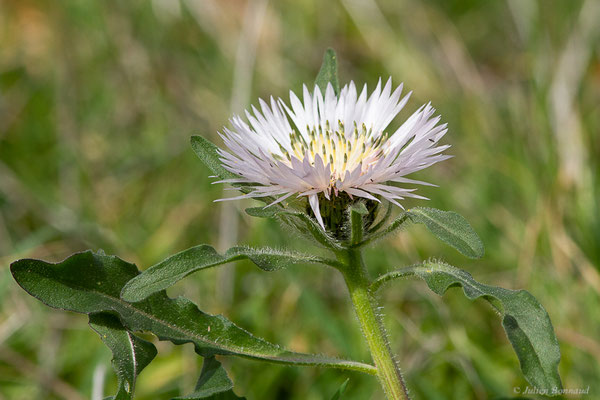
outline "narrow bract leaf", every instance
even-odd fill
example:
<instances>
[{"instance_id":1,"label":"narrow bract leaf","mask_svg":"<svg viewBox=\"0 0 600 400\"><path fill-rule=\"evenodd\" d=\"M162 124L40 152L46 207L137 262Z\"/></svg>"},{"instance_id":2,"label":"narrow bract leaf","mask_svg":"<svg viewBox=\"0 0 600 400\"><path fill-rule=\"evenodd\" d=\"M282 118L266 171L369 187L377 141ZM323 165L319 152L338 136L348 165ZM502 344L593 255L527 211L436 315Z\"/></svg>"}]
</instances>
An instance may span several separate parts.
<instances>
[{"instance_id":1,"label":"narrow bract leaf","mask_svg":"<svg viewBox=\"0 0 600 400\"><path fill-rule=\"evenodd\" d=\"M265 207L253 207L251 208L246 208L245 211L248 215L255 217L262 218L271 218L275 217L280 214L291 214L292 216L296 212L292 210L284 210L274 209L271 207L263 208Z\"/></svg>"},{"instance_id":2,"label":"narrow bract leaf","mask_svg":"<svg viewBox=\"0 0 600 400\"><path fill-rule=\"evenodd\" d=\"M153 360L157 353L155 346L151 343L140 338L134 335L123 326L118 317L105 313L99 313L89 315L89 324L92 329L98 333L101 339L109 348L113 355L112 364L118 378L118 390L116 395L112 398L115 400L126 400L133 399L136 378L141 371Z\"/></svg>"},{"instance_id":3,"label":"narrow bract leaf","mask_svg":"<svg viewBox=\"0 0 600 400\"><path fill-rule=\"evenodd\" d=\"M551 392L555 388L562 388L558 368L560 353L558 342L549 317L543 306L528 292L524 290L510 290L483 284L475 281L469 273L442 262L436 262L430 261L418 266L411 267L383 275L374 282L372 289L376 290L383 283L395 278L415 275L425 280L430 289L439 295L443 295L448 288L455 286L461 286L466 296L472 300L482 297L488 301L500 314L502 318L502 324L520 362L521 369L528 382L538 388Z\"/></svg>"},{"instance_id":4,"label":"narrow bract leaf","mask_svg":"<svg viewBox=\"0 0 600 400\"><path fill-rule=\"evenodd\" d=\"M356 213L363 216L368 214L369 213L367 208L364 202L360 201L358 202L352 203L349 207L349 211L352 212Z\"/></svg>"},{"instance_id":5,"label":"narrow bract leaf","mask_svg":"<svg viewBox=\"0 0 600 400\"><path fill-rule=\"evenodd\" d=\"M248 259L262 269L268 271L279 269L292 264L317 262L317 258L313 256L271 249L254 249L247 247L235 247L230 249L223 255L218 254L214 248L208 245L199 245L176 254L149 268L128 282L123 289L121 296L125 301L133 302L140 301L152 294L167 288L192 273L200 270L239 260Z\"/></svg>"},{"instance_id":6,"label":"narrow bract leaf","mask_svg":"<svg viewBox=\"0 0 600 400\"><path fill-rule=\"evenodd\" d=\"M384 229L379 229L385 224L385 220L389 219L389 207L383 220L376 225L376 229L371 229L368 236L358 246L364 246L372 243L385 237L390 234L394 233L399 229L403 227L409 222L409 218L407 212L402 212L392 223L388 224Z\"/></svg>"},{"instance_id":7,"label":"narrow bract leaf","mask_svg":"<svg viewBox=\"0 0 600 400\"><path fill-rule=\"evenodd\" d=\"M236 325L221 315L211 315L201 311L190 301L181 297L172 299L167 296L165 291L159 292L140 302L128 303L119 297L124 284L139 274L137 267L114 256L108 256L88 251L76 254L57 264L51 264L43 261L28 259L17 261L11 265L11 271L18 284L30 294L51 307L88 314L103 312L109 312L118 314L123 325L130 331L150 331L162 340L169 340L176 344L193 343L197 353L204 357L210 357L217 354L234 355L286 364L321 366L360 371L371 374L377 373L375 368L370 365L323 356L291 352L254 336Z\"/></svg>"},{"instance_id":8,"label":"narrow bract leaf","mask_svg":"<svg viewBox=\"0 0 600 400\"><path fill-rule=\"evenodd\" d=\"M346 389L347 386L349 381L349 378L347 378L342 384L339 388L334 395L331 400L339 400Z\"/></svg>"},{"instance_id":9,"label":"narrow bract leaf","mask_svg":"<svg viewBox=\"0 0 600 400\"><path fill-rule=\"evenodd\" d=\"M278 217L287 222L291 222L297 227L306 230L306 233L310 234L317 242L326 247L331 249L338 250L342 248L339 242L337 241L321 228L319 224L312 218L305 213L295 210L270 207L266 208L262 207L258 207L254 208L247 208L245 212L252 216L263 218L271 218ZM291 221L286 221L285 218L293 220ZM303 225L300 226L296 225L299 223Z\"/></svg>"},{"instance_id":10,"label":"narrow bract leaf","mask_svg":"<svg viewBox=\"0 0 600 400\"><path fill-rule=\"evenodd\" d=\"M371 234L378 232L380 228L382 228L388 221L390 217L392 212L393 204L389 202L388 201L386 207L385 211L381 217L378 217L378 222L374 225L373 225L368 229L368 233Z\"/></svg>"},{"instance_id":11,"label":"narrow bract leaf","mask_svg":"<svg viewBox=\"0 0 600 400\"><path fill-rule=\"evenodd\" d=\"M218 151L217 153L218 147L214 144L201 136L191 136L191 145L193 150L205 165L217 176L222 179L232 179L239 178L238 176L226 170L222 165Z\"/></svg>"},{"instance_id":12,"label":"narrow bract leaf","mask_svg":"<svg viewBox=\"0 0 600 400\"><path fill-rule=\"evenodd\" d=\"M214 144L201 136L191 136L191 145L193 150L204 164L219 178L223 180L228 179L238 179L240 177L224 168L221 162L220 157L217 151L219 148ZM234 186L243 193L248 193L252 190L246 186L249 184L239 183L233 183L232 186ZM267 203L272 203L275 199L271 196L266 196L255 199Z\"/></svg>"},{"instance_id":13,"label":"narrow bract leaf","mask_svg":"<svg viewBox=\"0 0 600 400\"><path fill-rule=\"evenodd\" d=\"M330 48L326 50L324 55L322 65L318 74L316 78L315 83L320 89L324 96L328 84L330 82L337 97L340 92L340 87L338 78L337 73L337 57L333 49Z\"/></svg>"},{"instance_id":14,"label":"narrow bract leaf","mask_svg":"<svg viewBox=\"0 0 600 400\"><path fill-rule=\"evenodd\" d=\"M362 241L364 232L364 226L363 217L368 214L367 208L363 202L358 202L351 204L348 208L348 223L350 230L350 245L356 245Z\"/></svg>"},{"instance_id":15,"label":"narrow bract leaf","mask_svg":"<svg viewBox=\"0 0 600 400\"><path fill-rule=\"evenodd\" d=\"M456 249L465 256L472 258L481 258L484 254L484 248L483 244L476 233L466 220L460 215L451 211L444 211L432 208L417 207L407 211L406 213L412 222L424 224L432 233L440 239Z\"/></svg>"},{"instance_id":16,"label":"narrow bract leaf","mask_svg":"<svg viewBox=\"0 0 600 400\"><path fill-rule=\"evenodd\" d=\"M244 399L237 396L233 391L233 384L220 362L213 357L209 357L204 359L203 367L194 392L188 395L171 399L174 400L187 400L206 399L217 400L240 399Z\"/></svg>"}]
</instances>

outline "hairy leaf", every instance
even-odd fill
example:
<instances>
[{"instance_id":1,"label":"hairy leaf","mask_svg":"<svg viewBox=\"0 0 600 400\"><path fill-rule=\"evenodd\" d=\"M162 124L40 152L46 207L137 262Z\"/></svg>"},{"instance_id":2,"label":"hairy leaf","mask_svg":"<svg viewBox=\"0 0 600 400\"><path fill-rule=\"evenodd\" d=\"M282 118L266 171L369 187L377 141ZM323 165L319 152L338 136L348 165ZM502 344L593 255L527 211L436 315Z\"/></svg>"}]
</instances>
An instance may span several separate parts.
<instances>
[{"instance_id":1,"label":"hairy leaf","mask_svg":"<svg viewBox=\"0 0 600 400\"><path fill-rule=\"evenodd\" d=\"M406 213L412 222L424 224L432 233L440 239L453 247L466 256L472 258L481 258L484 254L484 248L483 244L476 233L466 220L460 215L451 211L444 211L432 208L417 207L407 211Z\"/></svg>"},{"instance_id":2,"label":"hairy leaf","mask_svg":"<svg viewBox=\"0 0 600 400\"><path fill-rule=\"evenodd\" d=\"M330 48L326 50L324 55L322 65L318 74L316 78L315 83L320 89L323 95L325 94L328 83L330 82L337 97L340 92L340 87L337 74L337 57L333 49Z\"/></svg>"},{"instance_id":3,"label":"hairy leaf","mask_svg":"<svg viewBox=\"0 0 600 400\"><path fill-rule=\"evenodd\" d=\"M124 400L133 399L136 378L141 371L153 360L157 353L155 346L151 343L140 338L134 335L123 326L118 317L107 313L89 314L89 324L92 329L97 332L101 339L110 349L113 355L112 364L118 378L118 390L116 395L111 399L118 400Z\"/></svg>"},{"instance_id":4,"label":"hairy leaf","mask_svg":"<svg viewBox=\"0 0 600 400\"><path fill-rule=\"evenodd\" d=\"M560 349L549 317L543 306L528 292L524 290L512 290L486 285L475 281L469 273L442 262L429 261L424 264L388 273L377 279L372 286L373 291L384 283L392 279L414 275L424 279L430 289L439 295L443 295L448 288L455 286L461 286L466 296L472 300L482 297L488 301L500 314L502 318L502 324L520 362L521 369L528 382L538 388L550 391L554 388L561 388L561 381L558 372L558 366L560 359Z\"/></svg>"},{"instance_id":5,"label":"hairy leaf","mask_svg":"<svg viewBox=\"0 0 600 400\"><path fill-rule=\"evenodd\" d=\"M217 151L219 148L213 143L201 136L196 135L191 137L191 145L193 150L206 166L217 176L222 179L234 179L239 177L231 172L227 171L222 165L219 155Z\"/></svg>"},{"instance_id":6,"label":"hairy leaf","mask_svg":"<svg viewBox=\"0 0 600 400\"><path fill-rule=\"evenodd\" d=\"M127 283L124 287L121 296L124 300L131 302L140 301L152 294L169 287L190 274L199 270L220 265L237 260L248 259L264 270L271 271L282 268L289 265L301 263L312 263L319 262L318 258L310 255L267 249L254 249L246 247L235 247L230 249L223 255L218 254L214 248L208 245L199 245L178 253L147 269Z\"/></svg>"},{"instance_id":7,"label":"hairy leaf","mask_svg":"<svg viewBox=\"0 0 600 400\"><path fill-rule=\"evenodd\" d=\"M210 315L199 310L196 305L184 298L170 299L163 290L140 302L128 303L119 297L124 284L139 274L137 267L114 256L108 256L88 251L76 254L57 264L51 264L43 261L28 259L17 261L11 265L11 271L18 284L29 293L51 307L83 313L111 312L118 314L122 323L130 331L150 331L163 340L169 340L176 344L193 343L198 354L208 357L218 354L233 355L285 364L321 366L352 370L373 374L377 370L371 365L317 355L291 352L254 336L236 325L221 315Z\"/></svg>"},{"instance_id":8,"label":"hairy leaf","mask_svg":"<svg viewBox=\"0 0 600 400\"><path fill-rule=\"evenodd\" d=\"M191 147L200 159L218 178L224 179L239 179L240 177L224 168L221 162L218 152L219 148L213 143L201 136L196 135L191 137ZM232 186L233 186L243 193L250 193L251 189L248 187L249 183L233 183ZM266 196L257 198L255 199L269 204L276 199L271 196Z\"/></svg>"},{"instance_id":9,"label":"hairy leaf","mask_svg":"<svg viewBox=\"0 0 600 400\"><path fill-rule=\"evenodd\" d=\"M194 392L188 395L171 399L174 400L188 400L205 399L216 400L245 399L237 396L233 391L233 384L220 362L213 357L209 357L204 359L203 367Z\"/></svg>"}]
</instances>

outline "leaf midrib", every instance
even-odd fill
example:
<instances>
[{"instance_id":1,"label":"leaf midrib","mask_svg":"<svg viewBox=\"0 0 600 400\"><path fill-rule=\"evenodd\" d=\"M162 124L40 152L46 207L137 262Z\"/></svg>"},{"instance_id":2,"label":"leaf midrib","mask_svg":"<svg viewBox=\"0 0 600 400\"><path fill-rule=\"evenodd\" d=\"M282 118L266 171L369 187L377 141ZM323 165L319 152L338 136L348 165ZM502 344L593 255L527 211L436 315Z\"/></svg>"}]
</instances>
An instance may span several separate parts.
<instances>
[{"instance_id":1,"label":"leaf midrib","mask_svg":"<svg viewBox=\"0 0 600 400\"><path fill-rule=\"evenodd\" d=\"M131 393L134 393L135 388L135 384L138 373L137 372L137 362L135 352L135 346L133 340L133 334L129 331L127 329L126 333L130 347L131 353L131 357L133 365L133 382L129 383L130 382L126 382L131 386Z\"/></svg>"},{"instance_id":2,"label":"leaf midrib","mask_svg":"<svg viewBox=\"0 0 600 400\"><path fill-rule=\"evenodd\" d=\"M78 290L90 292L117 303L130 310L138 313L177 332L185 334L199 341L230 352L243 357L269 360L275 362L286 363L286 359L291 363L299 365L325 365L345 367L340 369L357 370L355 371L364 372L372 375L376 374L376 370L374 366L353 361L345 360L324 361L312 363L304 360L273 355L266 356L256 353L244 350L237 346L218 344L214 341L208 339L194 332L170 323L135 307L130 303L123 300L90 288L85 288L76 284L69 286L62 280L58 282L68 287ZM261 338L251 335L252 338L267 345L278 346L268 342ZM114 309L93 311L84 314L90 314L95 312L118 311ZM287 353L300 356L303 353L297 353L286 350ZM51 279L46 276L36 273L37 275L47 279ZM124 320L118 312L117 312L121 321ZM243 330L232 322L231 323L236 327ZM71 311L78 312L72 308ZM306 354L306 356L313 357L310 355Z\"/></svg>"},{"instance_id":3,"label":"leaf midrib","mask_svg":"<svg viewBox=\"0 0 600 400\"><path fill-rule=\"evenodd\" d=\"M202 265L195 265L174 275L163 276L148 283L142 280L142 284L133 287L140 290L155 286L161 286L160 283L167 281L172 281L176 282L186 277L186 276L204 269L212 268L218 266L232 262L248 259L265 271L266 269L261 267L247 254L236 254L229 257L225 255L218 255L223 258L223 259L214 263L210 263ZM319 262L318 258L305 255L298 255L297 257L303 257L300 259L295 259L293 254L283 253L279 254L270 254L273 256L287 257L290 264L305 263L317 263ZM165 265L158 269L152 270L153 266L149 268L141 274L135 277L143 276L148 271L152 271L154 274L164 270L169 265ZM150 295L156 293L156 291L150 290L142 300L146 298ZM252 254L255 256L260 256L259 252ZM129 286L126 283L123 287ZM279 268L274 268L271 270L275 270Z\"/></svg>"},{"instance_id":4,"label":"leaf midrib","mask_svg":"<svg viewBox=\"0 0 600 400\"><path fill-rule=\"evenodd\" d=\"M456 280L460 283L464 292L465 283L470 287L480 294L476 297L472 298L465 293L466 297L471 300L475 300L481 297L489 303L493 308L498 309L493 303L486 299L486 296L492 296L502 303L504 306L504 310L497 310L501 313L503 322L507 315L509 315L514 318L518 325L519 329L524 335L527 339L528 346L533 350L532 352L539 367L541 369L547 373L552 372L547 370L541 360L538 354L537 348L533 344L529 336L526 332L520 325L517 320L512 313L506 313L506 301L502 299L495 295L491 295L484 292L480 289L464 279L459 276L448 271L440 271L446 273ZM449 286L444 289L444 294L449 288ZM432 274L433 272L428 272L426 269L426 273Z\"/></svg>"},{"instance_id":5,"label":"leaf midrib","mask_svg":"<svg viewBox=\"0 0 600 400\"><path fill-rule=\"evenodd\" d=\"M420 210L416 209L418 215L422 216L437 224L445 229L458 239L460 241L476 255L478 254L478 251L474 248L470 246L468 241L464 240L455 230L451 229L447 225L440 221L431 217L425 213L420 212ZM408 211L414 213L415 209Z\"/></svg>"}]
</instances>

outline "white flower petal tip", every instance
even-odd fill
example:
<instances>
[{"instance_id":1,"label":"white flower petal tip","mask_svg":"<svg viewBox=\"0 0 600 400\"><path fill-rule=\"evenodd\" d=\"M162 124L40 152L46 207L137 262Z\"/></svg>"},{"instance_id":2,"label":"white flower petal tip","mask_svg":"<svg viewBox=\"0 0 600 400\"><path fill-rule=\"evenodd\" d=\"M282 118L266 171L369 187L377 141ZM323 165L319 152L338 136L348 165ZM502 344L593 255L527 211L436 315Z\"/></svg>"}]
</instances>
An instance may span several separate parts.
<instances>
[{"instance_id":1,"label":"white flower petal tip","mask_svg":"<svg viewBox=\"0 0 600 400\"><path fill-rule=\"evenodd\" d=\"M289 105L283 100L271 98L269 102L259 100L260 109L254 106L245 113L248 123L238 116L231 117L232 129L224 128L220 134L228 150L219 151L223 167L240 177L214 183L250 183L252 191L244 195L223 200L270 196L275 199L267 207L278 203L293 195L306 196L317 221L324 227L318 201L335 201L335 197L342 195L378 201L385 199L401 207L399 201L406 197L423 198L410 192L415 189L399 188L397 184L437 186L404 177L409 174L421 170L451 157L442 153L450 146L437 144L447 131L446 124L438 125L440 118L430 103L423 105L392 133L386 129L406 104L412 92L402 96L403 84L393 89L390 77L384 85L380 79L375 90L369 96L365 85L359 95L353 81L342 88L338 98L330 84L323 94L316 85L311 93L305 84L302 91L302 100L291 90Z\"/></svg>"}]
</instances>

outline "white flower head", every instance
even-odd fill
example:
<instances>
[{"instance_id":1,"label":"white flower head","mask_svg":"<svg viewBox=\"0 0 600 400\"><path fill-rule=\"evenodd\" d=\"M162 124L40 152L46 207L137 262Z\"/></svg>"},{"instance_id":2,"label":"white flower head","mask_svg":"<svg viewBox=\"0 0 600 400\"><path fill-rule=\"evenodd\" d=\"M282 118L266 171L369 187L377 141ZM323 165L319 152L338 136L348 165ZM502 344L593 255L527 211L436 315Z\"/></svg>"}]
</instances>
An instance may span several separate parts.
<instances>
[{"instance_id":1,"label":"white flower head","mask_svg":"<svg viewBox=\"0 0 600 400\"><path fill-rule=\"evenodd\" d=\"M409 100L411 92L401 98L402 84L393 91L390 78L382 90L381 79L372 94L368 97L366 84L359 95L353 81L343 87L338 97L329 83L324 95L316 85L312 93L303 86L303 102L290 90L290 107L281 99L270 98L270 104L260 99L261 111L252 105L252 113L246 111L247 123L238 115L231 118L232 129L225 128L220 135L228 149L218 151L224 168L240 177L236 179L227 179L219 182L249 184L250 193L224 200L273 196L276 200L270 206L293 196L306 196L317 221L325 229L319 206L319 199L328 201L345 193L351 198L357 197L379 202L383 199L402 207L398 201L408 197L425 198L413 193L417 189L400 187L395 184L431 184L406 178L408 174L421 170L450 157L441 153L450 146L437 144L447 131L446 124L438 125L440 117L434 116L435 110L430 104L423 105L392 134L385 130Z\"/></svg>"}]
</instances>

